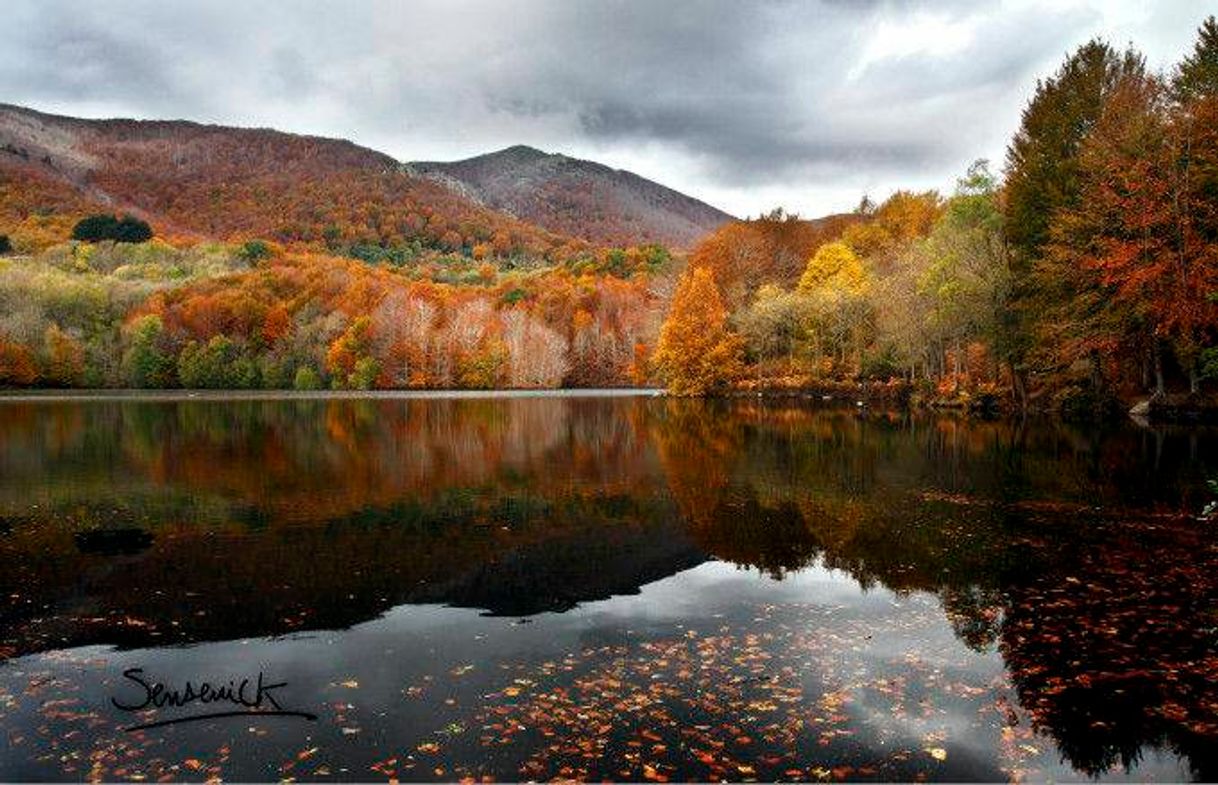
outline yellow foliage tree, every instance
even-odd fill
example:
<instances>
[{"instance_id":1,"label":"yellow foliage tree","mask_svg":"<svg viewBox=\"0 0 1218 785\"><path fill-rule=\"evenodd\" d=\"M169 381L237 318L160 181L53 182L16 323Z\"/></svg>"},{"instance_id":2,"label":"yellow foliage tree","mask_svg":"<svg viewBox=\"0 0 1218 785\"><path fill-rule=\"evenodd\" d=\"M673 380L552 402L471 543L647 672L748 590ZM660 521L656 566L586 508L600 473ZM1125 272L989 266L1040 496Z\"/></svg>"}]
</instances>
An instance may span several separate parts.
<instances>
[{"instance_id":1,"label":"yellow foliage tree","mask_svg":"<svg viewBox=\"0 0 1218 785\"><path fill-rule=\"evenodd\" d=\"M866 293L870 286L870 276L863 262L848 245L842 242L833 242L821 246L808 262L798 284L798 290L802 293L809 293L818 290L827 290L850 296L860 296Z\"/></svg>"},{"instance_id":2,"label":"yellow foliage tree","mask_svg":"<svg viewBox=\"0 0 1218 785\"><path fill-rule=\"evenodd\" d=\"M727 385L739 377L742 369L742 341L727 329L727 314L712 273L706 268L696 268L684 275L679 283L668 315L662 327L653 361L653 365L672 393L682 395L702 395Z\"/></svg>"}]
</instances>

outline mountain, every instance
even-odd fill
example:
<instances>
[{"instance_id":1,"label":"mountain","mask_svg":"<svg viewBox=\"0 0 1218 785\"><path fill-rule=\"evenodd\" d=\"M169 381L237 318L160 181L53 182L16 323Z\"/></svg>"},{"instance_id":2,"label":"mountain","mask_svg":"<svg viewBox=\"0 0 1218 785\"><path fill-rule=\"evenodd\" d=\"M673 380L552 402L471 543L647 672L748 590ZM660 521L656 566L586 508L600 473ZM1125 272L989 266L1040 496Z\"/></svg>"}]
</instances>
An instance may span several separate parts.
<instances>
[{"instance_id":1,"label":"mountain","mask_svg":"<svg viewBox=\"0 0 1218 785\"><path fill-rule=\"evenodd\" d=\"M343 140L289 134L272 130L224 127L179 121L83 120L46 114L21 107L0 104L0 232L14 234L17 240L51 222L61 231L64 223L98 209L129 211L150 221L161 234L237 239L254 237L332 249L366 243L384 245L417 243L443 252L492 242L497 251L553 254L587 245L549 232L482 205L433 179L414 175L389 156Z\"/></svg>"},{"instance_id":2,"label":"mountain","mask_svg":"<svg viewBox=\"0 0 1218 785\"><path fill-rule=\"evenodd\" d=\"M402 164L389 156L344 140L291 134L268 129L234 128L183 121L87 120L53 115L0 103L0 231L31 250L63 239L76 219L99 210L130 212L152 223L159 234L228 240L259 238L329 250L347 249L361 245L408 246L445 253L484 244L499 255L526 254L567 257L596 245L632 245L657 242L683 249L731 217L707 205L624 171L520 147L452 164Z\"/></svg>"},{"instance_id":3,"label":"mountain","mask_svg":"<svg viewBox=\"0 0 1218 785\"><path fill-rule=\"evenodd\" d=\"M597 244L622 245L651 242L685 250L733 217L703 202L629 172L559 154L549 154L527 146L513 146L500 151L452 163L420 162L409 164L411 170L443 182L486 205L560 234L576 236Z\"/></svg>"}]
</instances>

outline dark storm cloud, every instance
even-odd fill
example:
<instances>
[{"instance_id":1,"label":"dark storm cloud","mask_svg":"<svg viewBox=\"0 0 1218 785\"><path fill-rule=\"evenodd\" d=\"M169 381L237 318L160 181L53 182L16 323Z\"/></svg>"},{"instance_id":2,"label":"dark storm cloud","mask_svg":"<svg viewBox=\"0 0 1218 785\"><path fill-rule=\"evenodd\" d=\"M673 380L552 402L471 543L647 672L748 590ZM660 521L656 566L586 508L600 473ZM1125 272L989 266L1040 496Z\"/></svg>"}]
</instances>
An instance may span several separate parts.
<instances>
[{"instance_id":1,"label":"dark storm cloud","mask_svg":"<svg viewBox=\"0 0 1218 785\"><path fill-rule=\"evenodd\" d=\"M858 189L915 182L945 182L972 156L999 152L1036 77L1048 73L1067 50L1099 32L1117 41L1146 39L1172 56L1190 39L1199 14L1192 2L1144 4L1101 0L956 2L860 0L647 2L618 0L422 1L249 3L244 0L170 3L142 0L55 1L8 0L7 23L0 31L0 99L68 113L187 118L346 136L404 158L452 158L521 142L611 160L680 187L745 204L751 191L806 193L808 181Z\"/></svg>"}]
</instances>

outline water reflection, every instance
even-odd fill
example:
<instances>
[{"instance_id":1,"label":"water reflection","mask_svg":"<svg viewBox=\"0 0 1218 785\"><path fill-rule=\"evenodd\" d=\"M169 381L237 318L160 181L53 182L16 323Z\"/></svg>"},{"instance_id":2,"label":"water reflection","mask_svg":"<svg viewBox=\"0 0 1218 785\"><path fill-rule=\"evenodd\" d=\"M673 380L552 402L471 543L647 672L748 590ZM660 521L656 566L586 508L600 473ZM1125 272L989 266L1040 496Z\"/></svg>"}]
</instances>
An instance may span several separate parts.
<instances>
[{"instance_id":1,"label":"water reflection","mask_svg":"<svg viewBox=\"0 0 1218 785\"><path fill-rule=\"evenodd\" d=\"M1124 427L1106 431L823 410L792 404L628 398L432 399L0 403L0 633L11 725L26 709L15 670L57 669L102 643L119 649L101 656L111 676L133 657L182 672L182 643L214 642L193 657L235 657L230 640L294 635L256 648L289 672L310 660L319 701L334 684L383 678L394 696L425 683L416 657L461 665L521 668L523 687L505 687L445 676L463 713L440 701L385 705L380 736L413 737L449 723L485 732L444 736L441 766L394 768L404 778L447 778L477 760L495 778L590 777L1008 778L1026 773L1218 778L1213 743L1218 737L1218 543L1192 516L1208 501L1205 479L1218 474L1213 432ZM383 774L375 743L305 776L356 779ZM63 766L33 764L51 742L29 742L0 775L78 778ZM361 634L411 656L389 667L365 654ZM498 744L504 732L569 715L546 735ZM248 779L283 775L290 770L260 770L247 755L227 762ZM313 631L349 629L314 654ZM275 730L271 742L291 748L291 730ZM591 718L611 726L597 746ZM221 727L201 733L232 747ZM80 737L96 752L102 733ZM713 562L759 571L760 579Z\"/></svg>"}]
</instances>

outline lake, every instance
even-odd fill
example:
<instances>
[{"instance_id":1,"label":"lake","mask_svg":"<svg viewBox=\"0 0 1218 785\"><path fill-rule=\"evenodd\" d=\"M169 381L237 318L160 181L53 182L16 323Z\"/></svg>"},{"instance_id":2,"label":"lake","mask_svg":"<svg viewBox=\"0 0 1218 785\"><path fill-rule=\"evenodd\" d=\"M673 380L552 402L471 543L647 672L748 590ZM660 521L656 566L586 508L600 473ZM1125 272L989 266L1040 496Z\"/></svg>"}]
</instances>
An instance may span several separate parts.
<instances>
[{"instance_id":1,"label":"lake","mask_svg":"<svg viewBox=\"0 0 1218 785\"><path fill-rule=\"evenodd\" d=\"M1218 472L1218 435L1213 430L998 422L826 408L799 400L679 400L639 395L0 399L0 780L239 780L802 779L819 780L1218 779L1218 542L1213 524L1199 520Z\"/></svg>"}]
</instances>

